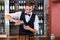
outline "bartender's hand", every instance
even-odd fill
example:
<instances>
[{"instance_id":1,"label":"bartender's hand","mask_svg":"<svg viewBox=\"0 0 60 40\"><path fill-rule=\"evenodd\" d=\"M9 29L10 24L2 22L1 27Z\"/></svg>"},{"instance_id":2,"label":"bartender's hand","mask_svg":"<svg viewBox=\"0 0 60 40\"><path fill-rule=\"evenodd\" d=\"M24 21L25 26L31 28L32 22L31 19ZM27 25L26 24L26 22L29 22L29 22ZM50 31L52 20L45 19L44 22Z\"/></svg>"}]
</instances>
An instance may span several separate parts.
<instances>
[{"instance_id":1,"label":"bartender's hand","mask_svg":"<svg viewBox=\"0 0 60 40\"><path fill-rule=\"evenodd\" d=\"M37 33L39 32L35 29L30 28L32 27L26 26L24 24L24 29L27 30L31 31L33 33Z\"/></svg>"},{"instance_id":2,"label":"bartender's hand","mask_svg":"<svg viewBox=\"0 0 60 40\"><path fill-rule=\"evenodd\" d=\"M31 28L32 27L26 26L24 24L24 29L26 30L30 30Z\"/></svg>"},{"instance_id":3,"label":"bartender's hand","mask_svg":"<svg viewBox=\"0 0 60 40\"><path fill-rule=\"evenodd\" d=\"M20 25L22 21L18 20L15 20L15 25Z\"/></svg>"}]
</instances>

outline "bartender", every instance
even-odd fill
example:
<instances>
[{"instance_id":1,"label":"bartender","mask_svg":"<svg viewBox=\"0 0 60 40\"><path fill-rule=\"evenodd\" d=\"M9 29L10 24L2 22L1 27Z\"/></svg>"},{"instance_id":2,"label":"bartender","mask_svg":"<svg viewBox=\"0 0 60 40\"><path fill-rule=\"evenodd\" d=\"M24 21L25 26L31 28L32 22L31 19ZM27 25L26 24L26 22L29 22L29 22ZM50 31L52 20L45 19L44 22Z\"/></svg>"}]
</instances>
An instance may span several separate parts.
<instances>
[{"instance_id":1,"label":"bartender","mask_svg":"<svg viewBox=\"0 0 60 40\"><path fill-rule=\"evenodd\" d=\"M16 25L19 25L19 35L26 35L33 36L35 34L39 34L39 23L38 25L39 21L38 16L36 15L32 12L33 8L33 7L32 3L27 3L25 7L25 11L20 12L22 11L20 11L15 13L11 13L10 15L10 13L5 15L6 18L16 23ZM22 22L23 20L24 24L22 24Z\"/></svg>"}]
</instances>

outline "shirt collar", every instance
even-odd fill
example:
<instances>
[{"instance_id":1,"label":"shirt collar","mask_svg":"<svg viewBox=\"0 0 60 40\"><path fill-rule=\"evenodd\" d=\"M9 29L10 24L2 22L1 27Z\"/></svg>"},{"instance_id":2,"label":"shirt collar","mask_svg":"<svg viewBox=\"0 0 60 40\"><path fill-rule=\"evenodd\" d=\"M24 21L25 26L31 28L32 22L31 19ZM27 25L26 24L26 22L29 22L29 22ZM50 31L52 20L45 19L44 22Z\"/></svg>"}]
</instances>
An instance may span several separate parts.
<instances>
[{"instance_id":1,"label":"shirt collar","mask_svg":"<svg viewBox=\"0 0 60 40\"><path fill-rule=\"evenodd\" d=\"M32 15L32 12L28 13L31 15ZM26 13L26 12L25 11L25 13Z\"/></svg>"}]
</instances>

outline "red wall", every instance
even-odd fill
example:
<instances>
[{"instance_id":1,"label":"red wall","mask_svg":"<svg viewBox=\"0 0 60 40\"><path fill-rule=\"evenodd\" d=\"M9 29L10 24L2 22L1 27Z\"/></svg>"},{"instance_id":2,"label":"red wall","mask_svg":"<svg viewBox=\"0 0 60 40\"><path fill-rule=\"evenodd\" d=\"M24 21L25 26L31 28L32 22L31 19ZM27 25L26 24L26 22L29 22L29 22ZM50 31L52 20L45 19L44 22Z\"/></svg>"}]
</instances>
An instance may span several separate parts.
<instances>
[{"instance_id":1,"label":"red wall","mask_svg":"<svg viewBox=\"0 0 60 40\"><path fill-rule=\"evenodd\" d=\"M57 3L52 3L51 6L51 33L53 33L56 37L60 37L60 3L55 4Z\"/></svg>"}]
</instances>

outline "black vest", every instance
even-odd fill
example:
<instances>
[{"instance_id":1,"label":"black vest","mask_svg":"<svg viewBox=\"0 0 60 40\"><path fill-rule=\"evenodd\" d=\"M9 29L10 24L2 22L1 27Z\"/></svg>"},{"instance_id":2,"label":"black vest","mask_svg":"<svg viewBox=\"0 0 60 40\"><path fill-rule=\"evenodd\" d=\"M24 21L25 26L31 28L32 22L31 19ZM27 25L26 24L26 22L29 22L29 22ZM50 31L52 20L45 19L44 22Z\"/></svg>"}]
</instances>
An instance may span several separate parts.
<instances>
[{"instance_id":1,"label":"black vest","mask_svg":"<svg viewBox=\"0 0 60 40\"><path fill-rule=\"evenodd\" d=\"M30 26L33 30L34 28L34 24L35 18L35 14L33 13L28 23L26 22L25 17L25 13L23 11L20 18L20 20L23 20L24 24ZM23 28L23 24L21 24L19 28L19 35L28 35L33 36L34 34L34 33L28 30L26 30Z\"/></svg>"}]
</instances>

